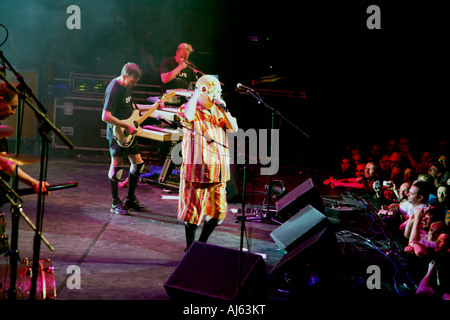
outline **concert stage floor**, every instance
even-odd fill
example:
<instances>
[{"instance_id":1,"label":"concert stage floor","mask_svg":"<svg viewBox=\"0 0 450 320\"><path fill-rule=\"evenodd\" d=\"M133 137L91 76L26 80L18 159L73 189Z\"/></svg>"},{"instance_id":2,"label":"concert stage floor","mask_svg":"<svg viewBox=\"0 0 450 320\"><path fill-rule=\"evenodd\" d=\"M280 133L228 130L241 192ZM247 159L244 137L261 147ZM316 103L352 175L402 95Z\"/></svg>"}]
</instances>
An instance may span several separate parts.
<instances>
[{"instance_id":1,"label":"concert stage floor","mask_svg":"<svg viewBox=\"0 0 450 320\"><path fill-rule=\"evenodd\" d=\"M148 212L134 212L128 216L114 215L110 213L111 199L107 176L108 164L80 162L75 160L49 160L47 181L52 184L57 184L78 181L79 187L51 192L45 199L43 234L54 248L54 253L42 242L40 259L50 259L55 269L57 300L164 300L169 299L163 286L184 255L185 244L184 225L176 219L177 209L177 199L172 199L178 193L166 193L161 186L144 183L139 183L136 193L140 201L150 208ZM246 246L254 253L262 253L266 255L265 261L268 269L278 261L282 255L268 234L278 226L267 223L248 221ZM235 222L236 214L232 213L242 205L230 203L230 214L220 227L211 235L209 243L233 249L239 249L241 224ZM34 233L25 220L20 219L19 250L20 258L33 258L33 241ZM66 283L67 277L73 273L67 270L70 265L78 265L81 272L81 289L69 289ZM36 225L36 195L23 196L23 211ZM2 209L5 214L7 234L11 240L9 204L5 204ZM39 164L25 165L23 169L37 178L39 171ZM9 259L2 256L3 264L8 263ZM126 189L119 189L121 195L125 195Z\"/></svg>"},{"instance_id":2,"label":"concert stage floor","mask_svg":"<svg viewBox=\"0 0 450 320\"><path fill-rule=\"evenodd\" d=\"M162 186L144 183L139 184L136 192L140 201L149 207L149 212L134 212L128 216L112 215L110 211L111 200L107 176L108 162L93 163L71 159L50 159L48 169L48 180L51 185L79 181L79 187L51 192L45 199L43 234L54 248L54 253L42 242L40 259L50 259L55 270L57 300L169 300L164 284L175 270L185 254L184 225L176 219L177 207L176 193L167 193ZM280 290L283 286L272 277L271 271L284 255L269 234L277 228L278 224L256 221L246 221L246 236L244 243L251 253L263 255L268 277L268 298L276 300L290 300L294 297L289 290ZM239 203L229 203L230 212L223 224L217 228L210 238L208 244L239 250L240 244L241 224L236 221L236 211L243 206ZM33 258L33 241L34 233L25 221L20 219L19 250L20 258ZM293 168L282 169L279 176L275 176L271 179L282 179L291 191L308 177ZM23 196L23 212L35 223L36 211L36 195ZM268 177L257 177L248 185L248 191L254 194L264 190ZM74 265L78 266L80 271L80 288L73 288L72 270L67 268ZM5 215L7 233L11 239L9 205L5 204L2 209ZM34 176L38 176L39 164L35 163L24 166L25 170ZM248 206L259 203L250 196ZM2 255L2 264L8 264L8 258ZM216 257L204 256L205 262ZM120 189L120 193L124 195L126 190Z\"/></svg>"}]
</instances>

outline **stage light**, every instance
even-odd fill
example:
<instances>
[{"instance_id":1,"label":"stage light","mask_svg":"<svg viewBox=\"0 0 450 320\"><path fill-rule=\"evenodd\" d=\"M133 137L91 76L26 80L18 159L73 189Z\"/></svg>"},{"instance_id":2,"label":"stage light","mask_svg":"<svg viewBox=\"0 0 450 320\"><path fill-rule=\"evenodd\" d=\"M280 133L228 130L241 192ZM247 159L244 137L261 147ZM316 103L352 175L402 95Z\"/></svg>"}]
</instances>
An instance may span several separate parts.
<instances>
[{"instance_id":1,"label":"stage light","mask_svg":"<svg viewBox=\"0 0 450 320\"><path fill-rule=\"evenodd\" d=\"M282 180L274 180L276 181L272 181L269 186L269 193L272 198L274 197L277 199L279 199L284 196L287 192L287 188L285 184Z\"/></svg>"}]
</instances>

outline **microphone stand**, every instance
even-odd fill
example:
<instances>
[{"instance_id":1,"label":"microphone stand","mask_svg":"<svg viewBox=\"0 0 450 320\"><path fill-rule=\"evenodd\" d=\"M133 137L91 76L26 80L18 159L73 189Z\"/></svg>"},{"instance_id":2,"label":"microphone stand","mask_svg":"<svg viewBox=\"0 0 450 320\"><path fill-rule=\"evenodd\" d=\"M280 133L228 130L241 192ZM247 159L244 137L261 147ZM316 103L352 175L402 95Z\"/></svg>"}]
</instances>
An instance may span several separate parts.
<instances>
[{"instance_id":1,"label":"microphone stand","mask_svg":"<svg viewBox=\"0 0 450 320\"><path fill-rule=\"evenodd\" d=\"M40 247L40 242L42 238L43 219L44 209L44 195L42 192L42 185L46 178L48 163L48 146L51 141L49 134L50 130L63 141L70 149L74 149L74 144L65 136L61 132L45 115L46 111L42 104L38 100L25 82L22 76L16 71L3 54L3 51L0 50L0 58L16 76L16 79L20 82L20 86L22 90L35 101L39 108L39 110L28 98L6 79L6 76L0 73L0 76L10 89L14 91L29 107L31 107L40 123L39 130L41 138L41 152L38 200L34 243L33 248L32 280L30 292L30 299L35 300L36 296L37 278L39 265Z\"/></svg>"},{"instance_id":2,"label":"microphone stand","mask_svg":"<svg viewBox=\"0 0 450 320\"><path fill-rule=\"evenodd\" d=\"M183 62L190 68L194 71L198 72L204 76L205 75L207 75L199 69L191 62L190 61L184 60ZM222 86L226 86L223 83L219 81L219 82Z\"/></svg>"},{"instance_id":3,"label":"microphone stand","mask_svg":"<svg viewBox=\"0 0 450 320\"><path fill-rule=\"evenodd\" d=\"M280 125L281 123L281 119L283 119L291 125L308 138L311 137L303 131L294 124L288 119L282 115L279 111L267 104L260 96L256 91L248 87L238 84L238 88L242 88L249 94L255 98L258 102L258 104L263 104L267 109L271 110L271 135L270 150L271 156L273 155L272 142L272 133L274 129L274 122L275 114L280 117ZM267 189L265 197L266 201L266 217L269 217L269 220L281 225L282 223L274 219L270 214L269 206L270 194L270 186L272 174L272 170L269 171Z\"/></svg>"}]
</instances>

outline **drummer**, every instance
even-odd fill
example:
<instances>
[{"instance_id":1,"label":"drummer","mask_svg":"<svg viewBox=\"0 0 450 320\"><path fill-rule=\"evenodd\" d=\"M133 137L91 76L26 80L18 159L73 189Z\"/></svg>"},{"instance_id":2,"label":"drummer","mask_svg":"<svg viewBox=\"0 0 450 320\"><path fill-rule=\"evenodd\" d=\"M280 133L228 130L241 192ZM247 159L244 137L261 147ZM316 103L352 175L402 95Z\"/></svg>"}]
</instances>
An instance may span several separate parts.
<instances>
[{"instance_id":1,"label":"drummer","mask_svg":"<svg viewBox=\"0 0 450 320\"><path fill-rule=\"evenodd\" d=\"M6 141L6 137L14 133L13 129L7 126L0 126L0 170L9 176L13 176L17 165L20 162L11 157L7 157L8 149ZM10 116L15 115L18 103L18 95L7 86L5 82L0 82L0 120L4 120ZM30 176L19 167L17 167L17 174L19 181L20 181L32 187L38 195L39 192L40 181ZM42 194L48 194L47 187L50 185L44 180L41 187Z\"/></svg>"}]
</instances>

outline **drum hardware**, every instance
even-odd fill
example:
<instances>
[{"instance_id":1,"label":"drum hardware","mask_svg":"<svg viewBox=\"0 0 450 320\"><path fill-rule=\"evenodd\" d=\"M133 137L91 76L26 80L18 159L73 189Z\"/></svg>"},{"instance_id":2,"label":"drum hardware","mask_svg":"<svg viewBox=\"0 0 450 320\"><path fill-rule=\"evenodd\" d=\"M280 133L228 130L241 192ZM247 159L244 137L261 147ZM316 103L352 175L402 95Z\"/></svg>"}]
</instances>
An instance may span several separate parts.
<instances>
[{"instance_id":1,"label":"drum hardware","mask_svg":"<svg viewBox=\"0 0 450 320\"><path fill-rule=\"evenodd\" d=\"M17 292L16 284L18 273L18 262L20 259L18 251L18 244L19 222L20 216L24 219L34 231L36 231L36 227L24 212L22 206L19 202L24 202L12 187L2 178L0 176L0 192L2 192L11 204L11 220L12 224L11 231L11 244L9 252L11 269L10 270L10 284L8 292L8 299L15 300ZM39 233L40 238L48 247L52 252L54 249L43 235ZM17 172L18 166L16 166L14 176L17 177Z\"/></svg>"},{"instance_id":2,"label":"drum hardware","mask_svg":"<svg viewBox=\"0 0 450 320\"><path fill-rule=\"evenodd\" d=\"M55 272L54 267L50 259L40 259L37 277L36 300L56 299L56 289ZM14 299L21 300L25 300L30 298L31 283L31 279L33 275L32 264L28 258L24 258L21 263L18 263L16 272L17 276L16 283L14 290ZM0 300L12 299L11 294L12 291L8 285L11 281L12 271L8 264L6 265L0 265Z\"/></svg>"}]
</instances>

